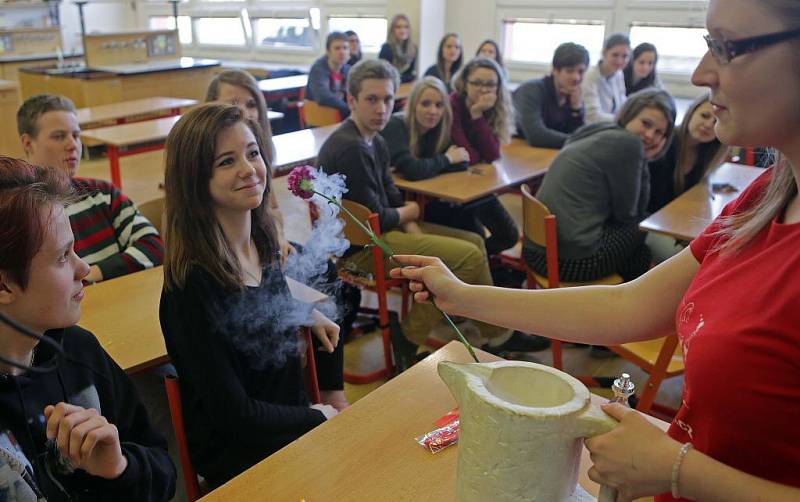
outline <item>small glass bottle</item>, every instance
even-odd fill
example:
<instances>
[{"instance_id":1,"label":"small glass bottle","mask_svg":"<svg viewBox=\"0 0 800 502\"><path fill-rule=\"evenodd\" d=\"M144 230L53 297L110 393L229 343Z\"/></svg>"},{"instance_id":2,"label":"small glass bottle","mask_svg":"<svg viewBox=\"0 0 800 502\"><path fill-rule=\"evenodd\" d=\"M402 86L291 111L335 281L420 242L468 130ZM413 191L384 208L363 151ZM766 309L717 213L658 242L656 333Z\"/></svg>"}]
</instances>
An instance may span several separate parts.
<instances>
[{"instance_id":1,"label":"small glass bottle","mask_svg":"<svg viewBox=\"0 0 800 502\"><path fill-rule=\"evenodd\" d=\"M635 384L630 380L630 375L626 373L622 373L620 378L615 379L612 386L612 390L614 393L614 397L610 399L611 403L617 402L629 407L629 398L634 394Z\"/></svg>"}]
</instances>

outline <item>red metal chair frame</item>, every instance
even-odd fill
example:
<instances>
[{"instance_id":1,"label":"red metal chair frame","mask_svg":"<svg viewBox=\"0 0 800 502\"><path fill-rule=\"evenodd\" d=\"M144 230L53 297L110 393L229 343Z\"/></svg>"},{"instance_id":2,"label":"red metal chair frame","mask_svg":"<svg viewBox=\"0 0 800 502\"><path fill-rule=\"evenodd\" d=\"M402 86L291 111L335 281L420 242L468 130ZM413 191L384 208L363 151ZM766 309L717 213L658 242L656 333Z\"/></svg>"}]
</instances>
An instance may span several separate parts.
<instances>
[{"instance_id":1,"label":"red metal chair frame","mask_svg":"<svg viewBox=\"0 0 800 502\"><path fill-rule=\"evenodd\" d=\"M361 384L370 383L382 378L388 378L394 375L394 366L392 356L391 335L389 327L389 313L387 297L388 290L395 287L401 288L402 296L401 319L407 314L409 306L409 298L408 281L404 279L387 278L384 262L384 252L377 246L372 246L371 251L373 260L375 285L371 286L360 282L352 282L347 274L339 276L344 280L358 287L375 292L378 298L379 309L378 307L379 328L381 329L384 361L384 368L365 374L356 374L345 371L344 378L348 383ZM378 213L371 213L368 218L367 223L370 228L377 236L381 237Z\"/></svg>"},{"instance_id":2,"label":"red metal chair frame","mask_svg":"<svg viewBox=\"0 0 800 502\"><path fill-rule=\"evenodd\" d=\"M189 502L194 502L207 492L199 483L197 474L192 464L187 442L179 381L178 376L165 376L165 385L168 403L182 469L187 498ZM306 365L304 370L305 384L311 402L317 404L321 402L317 376L314 352L310 328L304 326L303 331L306 343Z\"/></svg>"}]
</instances>

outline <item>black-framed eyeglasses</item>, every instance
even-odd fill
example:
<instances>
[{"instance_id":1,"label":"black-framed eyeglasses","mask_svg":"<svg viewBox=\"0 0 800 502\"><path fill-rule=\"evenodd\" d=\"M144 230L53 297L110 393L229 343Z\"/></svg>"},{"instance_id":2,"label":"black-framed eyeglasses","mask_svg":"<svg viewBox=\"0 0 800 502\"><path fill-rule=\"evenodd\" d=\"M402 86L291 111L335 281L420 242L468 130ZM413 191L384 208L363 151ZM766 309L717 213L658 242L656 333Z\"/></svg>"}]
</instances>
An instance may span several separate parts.
<instances>
[{"instance_id":1,"label":"black-framed eyeglasses","mask_svg":"<svg viewBox=\"0 0 800 502\"><path fill-rule=\"evenodd\" d=\"M800 29L797 29L788 31L735 40L716 39L706 34L704 38L712 55L718 63L722 65L727 64L736 57L800 36Z\"/></svg>"},{"instance_id":2,"label":"black-framed eyeglasses","mask_svg":"<svg viewBox=\"0 0 800 502\"><path fill-rule=\"evenodd\" d=\"M494 81L470 80L468 80L467 83L475 87L491 90L498 88L500 82Z\"/></svg>"}]
</instances>

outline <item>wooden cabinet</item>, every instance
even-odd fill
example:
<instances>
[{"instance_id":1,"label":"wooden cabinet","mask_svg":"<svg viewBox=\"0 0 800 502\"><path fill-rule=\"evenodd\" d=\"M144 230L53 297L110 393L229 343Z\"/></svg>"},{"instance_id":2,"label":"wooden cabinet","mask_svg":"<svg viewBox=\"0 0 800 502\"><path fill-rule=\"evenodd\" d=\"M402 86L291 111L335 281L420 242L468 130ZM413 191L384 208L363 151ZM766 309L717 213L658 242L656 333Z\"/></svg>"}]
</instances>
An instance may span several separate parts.
<instances>
[{"instance_id":1,"label":"wooden cabinet","mask_svg":"<svg viewBox=\"0 0 800 502\"><path fill-rule=\"evenodd\" d=\"M17 133L16 124L16 113L20 105L19 91L17 83L12 81L0 80L0 154L18 158L24 158L24 153Z\"/></svg>"}]
</instances>

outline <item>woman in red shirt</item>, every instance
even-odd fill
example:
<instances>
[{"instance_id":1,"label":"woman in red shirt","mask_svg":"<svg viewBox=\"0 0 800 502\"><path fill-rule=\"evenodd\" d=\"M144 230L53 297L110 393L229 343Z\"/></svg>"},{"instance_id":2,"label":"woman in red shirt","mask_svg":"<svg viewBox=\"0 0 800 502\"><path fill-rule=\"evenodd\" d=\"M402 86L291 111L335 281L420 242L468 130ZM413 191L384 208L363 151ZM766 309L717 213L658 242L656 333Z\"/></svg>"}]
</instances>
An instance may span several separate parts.
<instances>
[{"instance_id":1,"label":"woman in red shirt","mask_svg":"<svg viewBox=\"0 0 800 502\"><path fill-rule=\"evenodd\" d=\"M593 480L619 489L621 501L655 494L658 502L677 500L729 501L800 501L800 353L800 320L798 278L800 267L800 113L800 6L795 0L710 0L707 19L709 49L691 78L694 84L710 88L717 135L723 144L772 146L779 152L776 163L724 210L722 215L685 250L634 281L618 286L535 291L492 289L461 284L433 257L396 257L408 267L391 272L413 279L411 287L417 301L426 301L432 293L443 310L503 326L574 342L611 345L665 336L677 331L683 347L686 369L682 406L666 435L634 411L613 404L604 408L622 423L618 429L586 441L594 464L588 474Z\"/></svg>"}]
</instances>

